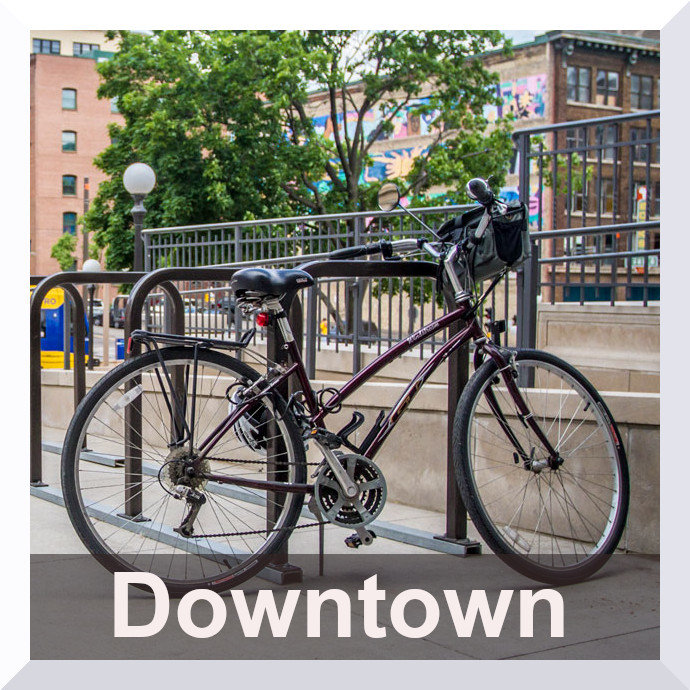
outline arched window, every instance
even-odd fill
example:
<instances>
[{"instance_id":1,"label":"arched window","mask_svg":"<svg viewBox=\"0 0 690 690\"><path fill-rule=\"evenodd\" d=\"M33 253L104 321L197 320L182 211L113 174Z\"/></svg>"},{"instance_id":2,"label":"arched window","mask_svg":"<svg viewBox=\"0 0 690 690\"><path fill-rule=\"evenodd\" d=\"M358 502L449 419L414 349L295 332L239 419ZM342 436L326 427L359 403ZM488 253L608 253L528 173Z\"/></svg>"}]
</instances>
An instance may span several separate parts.
<instances>
[{"instance_id":1,"label":"arched window","mask_svg":"<svg viewBox=\"0 0 690 690\"><path fill-rule=\"evenodd\" d=\"M65 196L76 196L77 192L76 185L77 187L77 180L76 176L72 175L62 175L62 194Z\"/></svg>"},{"instance_id":2,"label":"arched window","mask_svg":"<svg viewBox=\"0 0 690 690\"><path fill-rule=\"evenodd\" d=\"M76 230L77 214L73 212L64 212L63 215L63 233L76 234Z\"/></svg>"},{"instance_id":3,"label":"arched window","mask_svg":"<svg viewBox=\"0 0 690 690\"><path fill-rule=\"evenodd\" d=\"M77 110L77 90L70 88L62 88L62 110Z\"/></svg>"}]
</instances>

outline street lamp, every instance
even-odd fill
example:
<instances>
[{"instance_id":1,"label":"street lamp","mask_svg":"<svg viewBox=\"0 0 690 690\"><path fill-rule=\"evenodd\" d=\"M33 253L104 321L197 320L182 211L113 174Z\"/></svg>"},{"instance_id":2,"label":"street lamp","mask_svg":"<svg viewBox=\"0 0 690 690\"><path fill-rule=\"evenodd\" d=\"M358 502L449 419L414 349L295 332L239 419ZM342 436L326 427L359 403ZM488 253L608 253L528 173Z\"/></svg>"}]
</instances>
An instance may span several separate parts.
<instances>
[{"instance_id":1,"label":"street lamp","mask_svg":"<svg viewBox=\"0 0 690 690\"><path fill-rule=\"evenodd\" d=\"M94 362L94 355L95 339L93 317L93 302L95 289L95 285L92 283L87 285L88 297L88 317L89 339L89 350L88 369L92 371ZM101 272L101 266L97 260L89 259L83 262L82 269L83 272Z\"/></svg>"},{"instance_id":2,"label":"street lamp","mask_svg":"<svg viewBox=\"0 0 690 690\"><path fill-rule=\"evenodd\" d=\"M126 190L133 196L134 206L131 211L133 218L135 230L134 251L134 271L143 271L143 257L141 235L146 210L143 203L144 198L149 194L156 184L156 177L152 168L144 163L137 162L129 166L125 171L123 177L123 183Z\"/></svg>"}]
</instances>

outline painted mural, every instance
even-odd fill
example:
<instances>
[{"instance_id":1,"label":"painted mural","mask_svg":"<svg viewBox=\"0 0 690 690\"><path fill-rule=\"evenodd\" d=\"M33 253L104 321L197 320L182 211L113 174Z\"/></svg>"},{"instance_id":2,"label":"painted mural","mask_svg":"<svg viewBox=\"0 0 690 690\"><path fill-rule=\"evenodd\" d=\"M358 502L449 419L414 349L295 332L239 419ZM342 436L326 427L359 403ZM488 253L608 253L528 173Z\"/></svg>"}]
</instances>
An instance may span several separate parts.
<instances>
[{"instance_id":1,"label":"painted mural","mask_svg":"<svg viewBox=\"0 0 690 690\"><path fill-rule=\"evenodd\" d=\"M500 117L506 117L510 115L519 120L545 117L546 74L540 74L503 82L496 87L498 94L502 101L501 106L487 105L484 109L484 115L491 123Z\"/></svg>"},{"instance_id":2,"label":"painted mural","mask_svg":"<svg viewBox=\"0 0 690 690\"><path fill-rule=\"evenodd\" d=\"M546 74L538 74L495 85L502 102L500 106L488 105L484 107L484 114L491 123L498 118L512 115L517 119L527 119L545 117ZM407 176L412 168L415 158L425 153L428 147L419 146L396 149L372 154L372 165L366 168L360 179L360 184ZM381 140L400 139L412 136L432 134L433 130L432 122L439 116L439 110L420 116L409 114L416 105L429 103L429 98L423 98L404 108L393 119L393 132L380 137ZM334 137L333 122L328 114L313 119L317 133L332 141ZM373 109L364 114L363 125L365 139L370 137L380 121L380 113ZM357 119L356 111L349 111L346 118L339 114L337 120L338 129L343 136L347 119L348 136L353 137ZM535 223L538 213L540 196L536 188L530 192L530 221ZM322 192L330 187L330 181L326 177L317 184ZM508 198L517 192L509 187L503 191Z\"/></svg>"},{"instance_id":3,"label":"painted mural","mask_svg":"<svg viewBox=\"0 0 690 690\"><path fill-rule=\"evenodd\" d=\"M393 129L391 133L378 137L382 140L405 138L410 136L427 135L433 131L432 122L438 115L440 111L433 111L427 114L418 115L411 115L410 111L417 105L429 103L429 98L417 100L396 114L392 120ZM333 123L329 114L313 118L314 125L317 133L330 140L334 140L334 132ZM371 109L365 113L363 120L363 128L365 140L371 136L380 121L380 115L378 111ZM347 118L347 129L349 137L353 137L357 119L357 113L349 110L345 119L342 113L338 113L337 122L339 131L342 137L345 131L344 122Z\"/></svg>"},{"instance_id":4,"label":"painted mural","mask_svg":"<svg viewBox=\"0 0 690 690\"><path fill-rule=\"evenodd\" d=\"M411 170L417 157L424 154L429 149L419 146L398 149L372 154L372 164L365 169L360 177L360 184L364 184L407 176ZM329 178L325 177L316 184L320 192L326 192L331 186Z\"/></svg>"}]
</instances>

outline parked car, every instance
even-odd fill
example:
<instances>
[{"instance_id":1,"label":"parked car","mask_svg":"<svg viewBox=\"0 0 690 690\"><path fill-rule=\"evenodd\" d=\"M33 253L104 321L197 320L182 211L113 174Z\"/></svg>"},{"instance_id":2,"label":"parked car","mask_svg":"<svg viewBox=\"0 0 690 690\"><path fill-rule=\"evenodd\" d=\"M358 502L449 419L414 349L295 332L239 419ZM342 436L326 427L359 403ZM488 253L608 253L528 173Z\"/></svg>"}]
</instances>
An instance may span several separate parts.
<instances>
[{"instance_id":1,"label":"parked car","mask_svg":"<svg viewBox=\"0 0 690 690\"><path fill-rule=\"evenodd\" d=\"M125 309L128 299L128 295L119 295L114 299L110 309L110 326L116 328L123 328L125 321Z\"/></svg>"}]
</instances>

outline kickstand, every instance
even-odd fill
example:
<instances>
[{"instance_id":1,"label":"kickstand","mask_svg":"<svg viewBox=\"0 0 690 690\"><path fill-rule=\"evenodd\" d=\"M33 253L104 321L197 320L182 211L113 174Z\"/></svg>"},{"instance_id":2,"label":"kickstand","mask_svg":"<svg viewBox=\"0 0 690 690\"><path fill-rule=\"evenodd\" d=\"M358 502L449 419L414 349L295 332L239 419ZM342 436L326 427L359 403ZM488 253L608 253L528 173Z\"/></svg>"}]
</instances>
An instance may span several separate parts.
<instances>
[{"instance_id":1,"label":"kickstand","mask_svg":"<svg viewBox=\"0 0 690 690\"><path fill-rule=\"evenodd\" d=\"M324 573L324 537L325 531L323 522L318 525L319 535L319 547L318 554L319 552L318 569L318 575L323 577Z\"/></svg>"}]
</instances>

